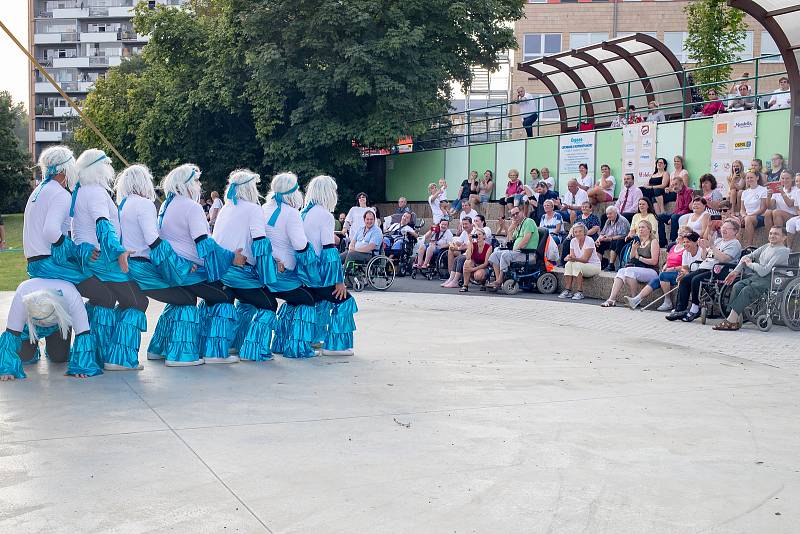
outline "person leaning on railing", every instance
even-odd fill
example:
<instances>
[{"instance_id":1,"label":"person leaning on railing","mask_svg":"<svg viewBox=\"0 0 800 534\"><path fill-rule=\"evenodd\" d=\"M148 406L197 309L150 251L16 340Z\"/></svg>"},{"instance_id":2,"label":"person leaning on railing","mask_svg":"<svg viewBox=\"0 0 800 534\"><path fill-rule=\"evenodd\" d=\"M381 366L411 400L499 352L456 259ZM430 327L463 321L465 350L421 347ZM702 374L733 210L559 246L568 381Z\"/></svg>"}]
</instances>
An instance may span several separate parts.
<instances>
[{"instance_id":1,"label":"person leaning on railing","mask_svg":"<svg viewBox=\"0 0 800 534\"><path fill-rule=\"evenodd\" d=\"M707 93L707 97L709 101L703 107L701 113L702 116L712 116L716 114L725 112L725 106L724 101L720 100L716 90L711 88Z\"/></svg>"},{"instance_id":2,"label":"person leaning on railing","mask_svg":"<svg viewBox=\"0 0 800 534\"><path fill-rule=\"evenodd\" d=\"M767 108L772 109L782 109L791 107L791 97L789 81L788 77L784 76L779 79L780 88L774 91L772 96L767 104Z\"/></svg>"},{"instance_id":3,"label":"person leaning on railing","mask_svg":"<svg viewBox=\"0 0 800 534\"><path fill-rule=\"evenodd\" d=\"M538 104L535 96L526 92L524 87L518 87L517 92L519 111L522 117L522 123L528 137L533 137L533 125L538 118Z\"/></svg>"},{"instance_id":4,"label":"person leaning on railing","mask_svg":"<svg viewBox=\"0 0 800 534\"><path fill-rule=\"evenodd\" d=\"M665 122L666 118L664 112L658 109L658 104L655 100L648 102L648 107L649 111L647 116L644 122Z\"/></svg>"}]
</instances>

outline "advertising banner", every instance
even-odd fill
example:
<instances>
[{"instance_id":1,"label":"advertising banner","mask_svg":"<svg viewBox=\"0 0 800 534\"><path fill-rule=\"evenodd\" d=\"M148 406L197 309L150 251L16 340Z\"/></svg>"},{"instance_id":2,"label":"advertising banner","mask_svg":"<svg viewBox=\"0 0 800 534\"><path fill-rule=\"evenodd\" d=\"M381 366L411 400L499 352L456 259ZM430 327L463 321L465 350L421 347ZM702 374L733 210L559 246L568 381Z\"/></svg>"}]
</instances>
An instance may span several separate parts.
<instances>
[{"instance_id":1,"label":"advertising banner","mask_svg":"<svg viewBox=\"0 0 800 534\"><path fill-rule=\"evenodd\" d=\"M646 185L655 169L657 134L657 123L647 122L623 126L622 160L623 164L623 174L633 173L636 186Z\"/></svg>"},{"instance_id":2,"label":"advertising banner","mask_svg":"<svg viewBox=\"0 0 800 534\"><path fill-rule=\"evenodd\" d=\"M731 171L732 162L736 160L742 160L745 169L749 168L750 161L755 157L755 146L757 114L755 110L714 115L711 157L711 172L717 180L718 186L723 195L727 196L729 188L727 179Z\"/></svg>"},{"instance_id":3,"label":"advertising banner","mask_svg":"<svg viewBox=\"0 0 800 534\"><path fill-rule=\"evenodd\" d=\"M568 180L579 176L578 168L579 164L584 163L588 165L588 175L594 178L595 168L595 132L577 132L569 135L561 135L559 138L559 171L558 176L559 188L566 188L566 184Z\"/></svg>"}]
</instances>

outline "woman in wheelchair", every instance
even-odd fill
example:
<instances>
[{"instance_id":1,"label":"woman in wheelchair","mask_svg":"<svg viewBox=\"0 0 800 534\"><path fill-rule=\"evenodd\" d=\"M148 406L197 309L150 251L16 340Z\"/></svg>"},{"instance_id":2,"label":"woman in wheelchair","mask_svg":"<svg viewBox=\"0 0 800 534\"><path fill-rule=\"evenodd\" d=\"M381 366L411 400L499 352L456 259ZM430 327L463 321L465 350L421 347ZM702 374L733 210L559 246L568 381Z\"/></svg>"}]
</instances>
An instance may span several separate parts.
<instances>
[{"instance_id":1,"label":"woman in wheelchair","mask_svg":"<svg viewBox=\"0 0 800 534\"><path fill-rule=\"evenodd\" d=\"M391 224L383 238L384 249L387 256L391 259L395 259L401 256L406 240L415 239L419 237L412 224L412 215L409 211L402 214L402 215L399 223Z\"/></svg>"},{"instance_id":2,"label":"woman in wheelchair","mask_svg":"<svg viewBox=\"0 0 800 534\"><path fill-rule=\"evenodd\" d=\"M707 251L706 259L700 264L698 269L683 276L678 285L678 295L675 310L665 317L670 321L681 320L685 322L692 322L701 315L700 304L700 291L702 282L711 278L713 268L716 264L735 262L740 258L742 247L736 237L740 229L739 223L734 219L728 219L721 227L722 237L715 240L712 246L705 238L699 241L700 246Z\"/></svg>"},{"instance_id":3,"label":"woman in wheelchair","mask_svg":"<svg viewBox=\"0 0 800 534\"><path fill-rule=\"evenodd\" d=\"M733 284L731 299L731 310L727 318L712 329L721 331L733 331L741 329L744 310L764 295L770 288L773 267L788 264L790 250L786 245L786 230L781 226L774 226L769 230L768 243L760 247L753 252L742 257L736 267L726 277L724 283L728 285ZM746 273L751 275L735 283L735 279Z\"/></svg>"},{"instance_id":4,"label":"woman in wheelchair","mask_svg":"<svg viewBox=\"0 0 800 534\"><path fill-rule=\"evenodd\" d=\"M381 231L375 223L375 213L371 211L366 211L363 215L364 221L364 225L355 235L353 240L350 244L348 251L340 255L345 267L351 262L360 263L365 263L370 260L373 255L379 254L383 241L383 237Z\"/></svg>"},{"instance_id":5,"label":"woman in wheelchair","mask_svg":"<svg viewBox=\"0 0 800 534\"><path fill-rule=\"evenodd\" d=\"M453 235L449 228L449 218L443 217L437 225L432 226L430 230L425 234L419 248L416 262L414 267L421 269L427 269L430 265L435 253L441 250L446 250L453 239Z\"/></svg>"}]
</instances>

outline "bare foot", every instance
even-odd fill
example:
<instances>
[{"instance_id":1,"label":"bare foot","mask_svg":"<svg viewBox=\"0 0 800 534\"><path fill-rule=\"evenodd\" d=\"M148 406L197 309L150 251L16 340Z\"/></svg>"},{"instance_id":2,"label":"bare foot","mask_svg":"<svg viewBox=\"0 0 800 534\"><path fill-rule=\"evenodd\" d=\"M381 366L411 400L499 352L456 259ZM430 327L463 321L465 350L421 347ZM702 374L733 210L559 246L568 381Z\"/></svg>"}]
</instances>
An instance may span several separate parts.
<instances>
[{"instance_id":1,"label":"bare foot","mask_svg":"<svg viewBox=\"0 0 800 534\"><path fill-rule=\"evenodd\" d=\"M0 375L0 381L12 381L16 379L17 378L13 375L6 374L4 375Z\"/></svg>"},{"instance_id":2,"label":"bare foot","mask_svg":"<svg viewBox=\"0 0 800 534\"><path fill-rule=\"evenodd\" d=\"M79 379L89 378L89 375L85 374L76 374L72 375L65 375L67 376L71 376L75 378L81 378Z\"/></svg>"}]
</instances>

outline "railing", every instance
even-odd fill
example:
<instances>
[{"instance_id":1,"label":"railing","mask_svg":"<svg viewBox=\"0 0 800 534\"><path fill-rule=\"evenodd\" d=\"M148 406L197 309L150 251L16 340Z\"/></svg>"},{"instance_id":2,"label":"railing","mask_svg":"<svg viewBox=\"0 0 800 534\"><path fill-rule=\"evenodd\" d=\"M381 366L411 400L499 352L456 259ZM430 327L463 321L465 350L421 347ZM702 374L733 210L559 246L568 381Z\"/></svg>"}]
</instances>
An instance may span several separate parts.
<instances>
[{"instance_id":1,"label":"railing","mask_svg":"<svg viewBox=\"0 0 800 534\"><path fill-rule=\"evenodd\" d=\"M726 103L741 97L726 94L731 84L752 83L752 97L761 109L762 99L773 93L763 91L765 80L786 76L785 65L781 71L764 74L761 64L766 61L775 66L774 58L780 58L779 53L724 64L684 69L682 87L650 92L635 92L642 81L676 76L675 71L642 78L630 79L613 84L627 89L622 98L626 111L630 108L630 102L651 96L658 102L658 95L679 92L683 95L691 95L689 102L684 101L659 105L658 110L669 116L693 116L699 113L704 105L712 101L700 95L710 88L724 88L725 97L719 99ZM510 113L510 106L520 104L515 101L414 120L412 124L424 122L430 125L427 131L414 139L414 151L507 140L513 138L514 133L524 129L522 125L513 126L512 122L516 117L520 124L523 113ZM591 129L610 123L618 116L618 111L600 112L590 117L585 114L586 103L581 95L593 90L610 87L611 83L607 84L536 97L539 118L533 127L535 137L541 136L543 128L549 134L577 130L584 121L591 120ZM754 74L746 78L730 79L712 83L691 84L687 81L693 73L726 65L745 64L754 64ZM570 96L579 103L570 105L545 107L544 101L558 96ZM566 112L577 107L577 115L568 120L566 125L561 118L561 112ZM592 105L617 102L616 98L599 99L591 98ZM548 112L559 113L559 119L542 120L543 115ZM644 117L650 111L644 108L636 111Z\"/></svg>"}]
</instances>

